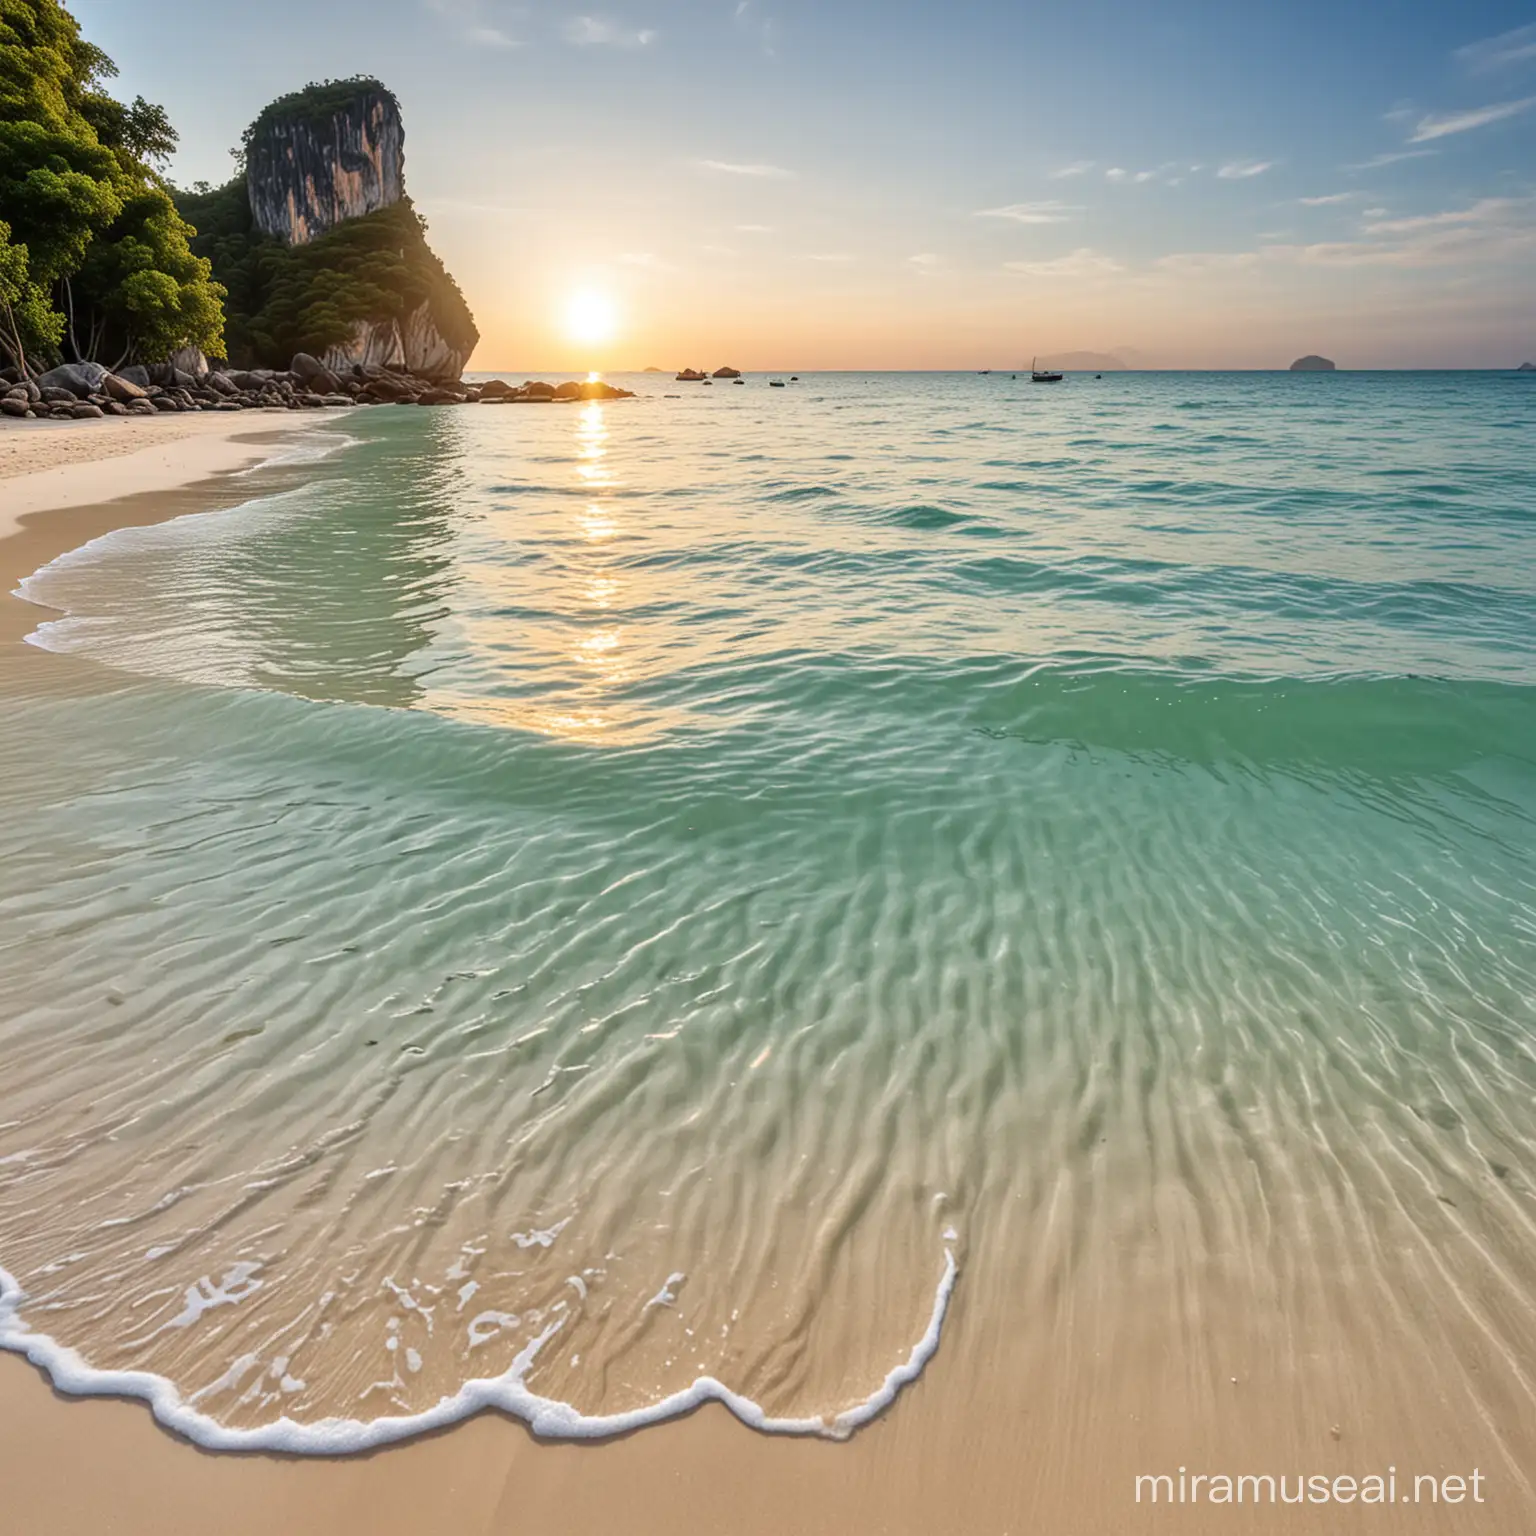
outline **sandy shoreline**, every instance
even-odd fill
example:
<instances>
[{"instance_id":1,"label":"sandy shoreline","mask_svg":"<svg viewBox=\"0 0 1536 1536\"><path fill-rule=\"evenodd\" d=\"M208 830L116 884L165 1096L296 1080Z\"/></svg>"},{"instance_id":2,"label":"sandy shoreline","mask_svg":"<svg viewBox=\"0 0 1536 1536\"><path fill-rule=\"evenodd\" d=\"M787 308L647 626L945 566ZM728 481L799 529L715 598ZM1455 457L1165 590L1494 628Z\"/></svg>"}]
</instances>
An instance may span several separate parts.
<instances>
[{"instance_id":1,"label":"sandy shoreline","mask_svg":"<svg viewBox=\"0 0 1536 1536\"><path fill-rule=\"evenodd\" d=\"M0 1352L0 1536L191 1535L217 1529L232 1536L424 1536L520 1532L762 1536L886 1533L1094 1536L1107 1532L1497 1533L1529 1531L1536 1504L1495 1448L1502 1429L1514 1460L1532 1449L1512 1383L1495 1425L1454 1371L1456 1348L1468 1353L1467 1381L1507 1382L1510 1368L1460 1314L1425 1306L1340 1326L1331 1314L1294 1338L1280 1326L1282 1311L1305 1317L1290 1291L1270 1292L1263 1267L1214 1280L1215 1268L1121 1280L1102 1256L1042 1290L1025 1285L1023 1266L1049 1234L989 1231L977 1238L1019 1262L963 1270L938 1354L887 1414L845 1444L771 1437L748 1431L719 1406L603 1444L540 1444L522 1424L491 1413L398 1447L341 1461L206 1453L160 1429L142 1403L62 1397L21 1357ZM230 475L269 455L273 441L332 419L257 414L32 428L0 433L5 512L0 517L0 577L6 594L39 564L112 528L247 499L253 483ZM1176 1472L1181 1465L1205 1472L1360 1475L1386 1468L1487 1477L1487 1503L1449 1506L1152 1507L1133 1498L1137 1474ZM63 688L91 666L18 644L40 611L7 595L0 600L0 661L26 667L29 687Z\"/></svg>"}]
</instances>

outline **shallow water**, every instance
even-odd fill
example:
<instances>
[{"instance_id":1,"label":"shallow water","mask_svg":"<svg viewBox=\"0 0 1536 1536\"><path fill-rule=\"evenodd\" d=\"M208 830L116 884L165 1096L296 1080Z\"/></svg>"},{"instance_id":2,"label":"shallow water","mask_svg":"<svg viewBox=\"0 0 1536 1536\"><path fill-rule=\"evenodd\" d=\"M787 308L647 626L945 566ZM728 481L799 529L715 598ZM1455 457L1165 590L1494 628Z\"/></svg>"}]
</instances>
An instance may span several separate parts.
<instances>
[{"instance_id":1,"label":"shallow water","mask_svg":"<svg viewBox=\"0 0 1536 1536\"><path fill-rule=\"evenodd\" d=\"M1516 375L1084 375L1050 391L998 376L821 375L780 391L635 382L643 398L607 406L355 412L305 484L232 509L108 535L30 578L47 665L88 670L89 688L9 681L0 751L0 1265L26 1294L0 1309L80 1388L127 1370L189 1432L318 1450L363 1442L367 1425L468 1409L465 1382L501 1379L501 1402L557 1434L685 1406L700 1377L789 1428L877 1405L892 1370L970 1371L937 1336L951 1254L960 1298L999 1335L1049 1335L1069 1293L1116 1317L1150 1305L1193 1359L1223 1303L1263 1301L1284 1338L1397 1310L1512 1364L1495 1410L1528 1409L1536 1198L1536 387ZM278 1422L348 1421L307 1440Z\"/></svg>"}]
</instances>

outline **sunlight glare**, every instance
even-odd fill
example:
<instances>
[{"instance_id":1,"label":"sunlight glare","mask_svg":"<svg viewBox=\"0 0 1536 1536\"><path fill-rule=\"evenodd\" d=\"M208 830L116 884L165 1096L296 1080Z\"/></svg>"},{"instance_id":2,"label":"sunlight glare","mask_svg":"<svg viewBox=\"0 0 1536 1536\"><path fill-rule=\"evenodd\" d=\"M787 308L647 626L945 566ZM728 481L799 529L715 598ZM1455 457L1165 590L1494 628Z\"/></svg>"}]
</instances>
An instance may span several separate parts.
<instances>
[{"instance_id":1,"label":"sunlight glare","mask_svg":"<svg viewBox=\"0 0 1536 1536\"><path fill-rule=\"evenodd\" d=\"M576 342L592 344L606 342L614 336L617 328L617 312L612 300L606 295L594 290L583 290L572 295L567 302L565 317L566 329L570 338Z\"/></svg>"}]
</instances>

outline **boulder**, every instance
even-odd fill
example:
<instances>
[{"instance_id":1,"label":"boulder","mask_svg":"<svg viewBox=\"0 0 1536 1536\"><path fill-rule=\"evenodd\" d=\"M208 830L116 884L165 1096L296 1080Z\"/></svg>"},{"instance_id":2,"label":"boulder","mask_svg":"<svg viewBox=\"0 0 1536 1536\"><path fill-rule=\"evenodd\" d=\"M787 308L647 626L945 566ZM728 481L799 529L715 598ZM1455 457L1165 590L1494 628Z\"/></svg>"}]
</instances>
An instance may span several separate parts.
<instances>
[{"instance_id":1,"label":"boulder","mask_svg":"<svg viewBox=\"0 0 1536 1536\"><path fill-rule=\"evenodd\" d=\"M44 390L65 390L74 398L82 399L100 390L107 370L97 362L64 364L37 377L37 385Z\"/></svg>"},{"instance_id":2,"label":"boulder","mask_svg":"<svg viewBox=\"0 0 1536 1536\"><path fill-rule=\"evenodd\" d=\"M495 399L502 399L515 392L515 387L502 379L497 378L486 381L479 388L479 398L483 401Z\"/></svg>"},{"instance_id":3,"label":"boulder","mask_svg":"<svg viewBox=\"0 0 1536 1536\"><path fill-rule=\"evenodd\" d=\"M311 355L303 352L294 355L289 369L297 380L311 390L327 393L337 393L341 383L332 371Z\"/></svg>"},{"instance_id":4,"label":"boulder","mask_svg":"<svg viewBox=\"0 0 1536 1536\"><path fill-rule=\"evenodd\" d=\"M686 368L676 375L675 381L682 382L696 382L704 380L706 376L703 372L690 368Z\"/></svg>"},{"instance_id":5,"label":"boulder","mask_svg":"<svg viewBox=\"0 0 1536 1536\"><path fill-rule=\"evenodd\" d=\"M182 408L177 401L168 395L159 395L151 398L148 403L158 412L164 412L173 413L178 411Z\"/></svg>"},{"instance_id":6,"label":"boulder","mask_svg":"<svg viewBox=\"0 0 1536 1536\"><path fill-rule=\"evenodd\" d=\"M207 389L225 397L233 396L239 393L241 388L228 374L218 371L211 370L204 381Z\"/></svg>"},{"instance_id":7,"label":"boulder","mask_svg":"<svg viewBox=\"0 0 1536 1536\"><path fill-rule=\"evenodd\" d=\"M328 407L350 407L355 403L348 395L341 393L334 393L323 396L323 404Z\"/></svg>"},{"instance_id":8,"label":"boulder","mask_svg":"<svg viewBox=\"0 0 1536 1536\"><path fill-rule=\"evenodd\" d=\"M126 409L130 415L151 416L156 415L157 407L157 402L145 397L129 402Z\"/></svg>"},{"instance_id":9,"label":"boulder","mask_svg":"<svg viewBox=\"0 0 1536 1536\"><path fill-rule=\"evenodd\" d=\"M567 381L556 387L553 392L553 398L559 400L574 400L583 398L583 382Z\"/></svg>"},{"instance_id":10,"label":"boulder","mask_svg":"<svg viewBox=\"0 0 1536 1536\"><path fill-rule=\"evenodd\" d=\"M31 406L25 396L18 396L14 394L8 394L0 400L0 411L9 416L20 418L29 417L32 413Z\"/></svg>"},{"instance_id":11,"label":"boulder","mask_svg":"<svg viewBox=\"0 0 1536 1536\"><path fill-rule=\"evenodd\" d=\"M718 369L713 373L712 377L716 379L737 379L741 377L741 371L728 366L725 366Z\"/></svg>"},{"instance_id":12,"label":"boulder","mask_svg":"<svg viewBox=\"0 0 1536 1536\"><path fill-rule=\"evenodd\" d=\"M128 406L121 402L109 399L100 405L100 409L104 415L128 415Z\"/></svg>"},{"instance_id":13,"label":"boulder","mask_svg":"<svg viewBox=\"0 0 1536 1536\"><path fill-rule=\"evenodd\" d=\"M102 393L112 400L127 402L143 398L147 395L147 383L143 385L117 374L107 373L102 381Z\"/></svg>"},{"instance_id":14,"label":"boulder","mask_svg":"<svg viewBox=\"0 0 1536 1536\"><path fill-rule=\"evenodd\" d=\"M43 402L49 404L71 404L78 398L71 389L49 385L42 388L40 392L40 397Z\"/></svg>"},{"instance_id":15,"label":"boulder","mask_svg":"<svg viewBox=\"0 0 1536 1536\"><path fill-rule=\"evenodd\" d=\"M417 397L416 401L418 405L426 406L463 403L464 395L458 391L445 388L429 388Z\"/></svg>"},{"instance_id":16,"label":"boulder","mask_svg":"<svg viewBox=\"0 0 1536 1536\"><path fill-rule=\"evenodd\" d=\"M1316 354L1309 354L1294 361L1289 367L1289 371L1335 371L1337 365L1331 360Z\"/></svg>"},{"instance_id":17,"label":"boulder","mask_svg":"<svg viewBox=\"0 0 1536 1536\"><path fill-rule=\"evenodd\" d=\"M105 414L102 407L88 402L81 401L68 408L68 414L75 419L81 419L100 418Z\"/></svg>"},{"instance_id":18,"label":"boulder","mask_svg":"<svg viewBox=\"0 0 1536 1536\"><path fill-rule=\"evenodd\" d=\"M147 368L140 365L131 365L117 370L117 377L147 389L151 382Z\"/></svg>"},{"instance_id":19,"label":"boulder","mask_svg":"<svg viewBox=\"0 0 1536 1536\"><path fill-rule=\"evenodd\" d=\"M166 361L174 369L189 375L192 379L197 380L204 378L210 370L209 360L199 348L188 346L173 352Z\"/></svg>"}]
</instances>

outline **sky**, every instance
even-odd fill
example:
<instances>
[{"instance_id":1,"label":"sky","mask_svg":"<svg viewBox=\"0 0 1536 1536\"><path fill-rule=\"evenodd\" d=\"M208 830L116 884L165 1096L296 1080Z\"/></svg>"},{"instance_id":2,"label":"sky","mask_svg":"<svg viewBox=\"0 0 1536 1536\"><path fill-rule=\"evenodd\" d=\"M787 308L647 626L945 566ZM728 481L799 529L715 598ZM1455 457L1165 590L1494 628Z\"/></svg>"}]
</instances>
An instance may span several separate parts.
<instances>
[{"instance_id":1,"label":"sky","mask_svg":"<svg viewBox=\"0 0 1536 1536\"><path fill-rule=\"evenodd\" d=\"M526 371L734 365L746 369L1017 367L1067 349L1113 352L1137 366L1269 368L1317 351L1348 367L1510 367L1536 354L1536 0L1067 0L613 0L530 6L503 0L133 0L71 0L83 30L119 63L118 94L163 103L183 137L172 179L226 181L241 131L267 101L313 80L372 73L396 91L405 119L407 185L483 334L472 367ZM613 334L593 341L591 320L607 306Z\"/></svg>"}]
</instances>

